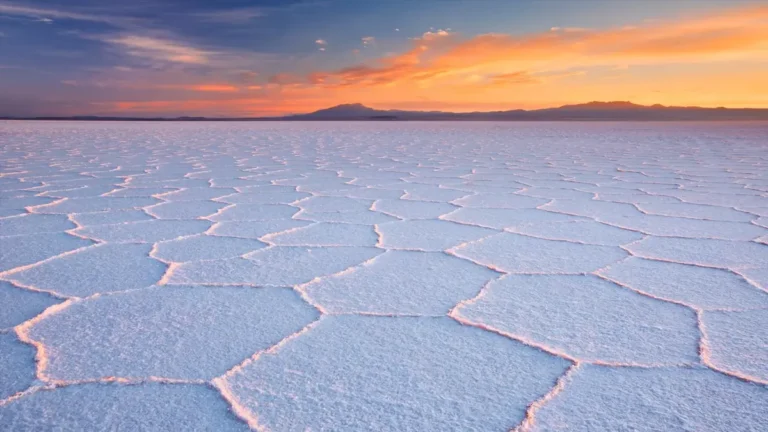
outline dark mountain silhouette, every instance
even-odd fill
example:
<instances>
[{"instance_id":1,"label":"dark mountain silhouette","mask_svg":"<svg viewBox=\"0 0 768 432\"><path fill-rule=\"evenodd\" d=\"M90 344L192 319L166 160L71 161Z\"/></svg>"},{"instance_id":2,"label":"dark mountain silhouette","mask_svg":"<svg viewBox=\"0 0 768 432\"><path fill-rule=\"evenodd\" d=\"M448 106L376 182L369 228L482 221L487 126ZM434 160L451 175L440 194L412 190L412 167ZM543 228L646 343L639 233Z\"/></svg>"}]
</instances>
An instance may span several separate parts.
<instances>
[{"instance_id":1,"label":"dark mountain silhouette","mask_svg":"<svg viewBox=\"0 0 768 432\"><path fill-rule=\"evenodd\" d=\"M519 110L458 113L435 111L376 110L360 104L346 104L306 114L285 117L284 120L372 120L383 117L398 120L473 120L518 121L557 121L580 120L586 121L613 120L665 121L686 120L768 120L768 109L740 109L685 107L669 107L661 105L645 106L623 101L596 102L533 110Z\"/></svg>"},{"instance_id":2,"label":"dark mountain silhouette","mask_svg":"<svg viewBox=\"0 0 768 432\"><path fill-rule=\"evenodd\" d=\"M79 116L73 117L36 117L23 119L48 120L111 120L180 121L357 121L367 120L434 121L440 120L447 121L723 121L768 120L768 108L755 109L745 108L723 108L683 107L656 105L648 106L640 105L625 101L595 102L532 110L516 110L460 113L436 111L381 110L368 107L359 103L343 104L309 113L278 117L224 118L191 117L161 118ZM15 119L10 117L0 117L0 119Z\"/></svg>"}]
</instances>

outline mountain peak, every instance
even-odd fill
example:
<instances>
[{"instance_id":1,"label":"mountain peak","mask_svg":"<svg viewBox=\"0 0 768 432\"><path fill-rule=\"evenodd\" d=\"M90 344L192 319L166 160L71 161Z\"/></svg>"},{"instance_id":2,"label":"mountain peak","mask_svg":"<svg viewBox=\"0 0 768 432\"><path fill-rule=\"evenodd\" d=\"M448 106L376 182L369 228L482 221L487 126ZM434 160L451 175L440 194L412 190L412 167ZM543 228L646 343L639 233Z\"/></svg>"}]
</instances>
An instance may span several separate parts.
<instances>
[{"instance_id":1,"label":"mountain peak","mask_svg":"<svg viewBox=\"0 0 768 432\"><path fill-rule=\"evenodd\" d=\"M331 107L324 109L322 109L315 112L366 112L377 111L374 109L366 106L360 103L349 103L347 104L341 104Z\"/></svg>"},{"instance_id":2,"label":"mountain peak","mask_svg":"<svg viewBox=\"0 0 768 432\"><path fill-rule=\"evenodd\" d=\"M368 110L373 108L371 108L366 106L361 103L349 103L345 104L341 104L328 108L329 109L353 109L351 108L360 109L364 109Z\"/></svg>"},{"instance_id":3,"label":"mountain peak","mask_svg":"<svg viewBox=\"0 0 768 432\"><path fill-rule=\"evenodd\" d=\"M591 101L591 102L580 104L566 105L559 107L562 109L571 109L575 108L584 109L608 109L612 110L629 109L641 108L644 106L627 101Z\"/></svg>"},{"instance_id":4,"label":"mountain peak","mask_svg":"<svg viewBox=\"0 0 768 432\"><path fill-rule=\"evenodd\" d=\"M331 117L350 117L369 116L379 112L378 110L366 106L360 103L349 103L347 104L341 104L327 108L318 110L308 114L299 115L302 116L322 118Z\"/></svg>"}]
</instances>

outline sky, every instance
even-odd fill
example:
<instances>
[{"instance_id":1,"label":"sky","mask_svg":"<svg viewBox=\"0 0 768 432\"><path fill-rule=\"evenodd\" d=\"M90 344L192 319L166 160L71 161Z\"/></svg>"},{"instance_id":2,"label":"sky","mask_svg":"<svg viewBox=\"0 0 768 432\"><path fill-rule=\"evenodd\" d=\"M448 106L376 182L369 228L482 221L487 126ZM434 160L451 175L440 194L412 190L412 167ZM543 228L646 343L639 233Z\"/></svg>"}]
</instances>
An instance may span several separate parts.
<instances>
[{"instance_id":1,"label":"sky","mask_svg":"<svg viewBox=\"0 0 768 432\"><path fill-rule=\"evenodd\" d=\"M343 103L361 103L379 109L482 111L543 108L597 100L685 106L768 107L768 3L764 0L229 0L31 0L19 2L0 1L0 116L27 116L114 115L121 116L274 116L307 112Z\"/></svg>"}]
</instances>

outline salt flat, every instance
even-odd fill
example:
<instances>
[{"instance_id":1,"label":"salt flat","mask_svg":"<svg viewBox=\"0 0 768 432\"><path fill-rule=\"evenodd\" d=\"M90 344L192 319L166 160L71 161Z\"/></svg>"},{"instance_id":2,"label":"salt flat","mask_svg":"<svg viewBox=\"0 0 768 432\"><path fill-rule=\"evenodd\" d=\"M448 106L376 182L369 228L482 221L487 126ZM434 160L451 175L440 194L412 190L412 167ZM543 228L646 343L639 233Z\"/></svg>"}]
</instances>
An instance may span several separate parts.
<instances>
[{"instance_id":1,"label":"salt flat","mask_svg":"<svg viewBox=\"0 0 768 432\"><path fill-rule=\"evenodd\" d=\"M768 123L236 123L0 122L0 430L26 430L493 431L607 430L768 431Z\"/></svg>"}]
</instances>

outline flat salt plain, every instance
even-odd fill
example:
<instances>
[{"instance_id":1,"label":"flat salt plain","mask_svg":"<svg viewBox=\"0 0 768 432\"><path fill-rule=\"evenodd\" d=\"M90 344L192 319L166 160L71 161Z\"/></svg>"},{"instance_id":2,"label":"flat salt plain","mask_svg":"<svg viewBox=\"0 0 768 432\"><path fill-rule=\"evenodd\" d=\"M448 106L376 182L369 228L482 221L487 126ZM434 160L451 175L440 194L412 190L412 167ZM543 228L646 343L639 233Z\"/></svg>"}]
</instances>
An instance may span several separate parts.
<instances>
[{"instance_id":1,"label":"flat salt plain","mask_svg":"<svg viewBox=\"0 0 768 432\"><path fill-rule=\"evenodd\" d=\"M263 431L768 431L768 123L154 123L0 122L0 430Z\"/></svg>"}]
</instances>

